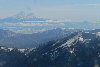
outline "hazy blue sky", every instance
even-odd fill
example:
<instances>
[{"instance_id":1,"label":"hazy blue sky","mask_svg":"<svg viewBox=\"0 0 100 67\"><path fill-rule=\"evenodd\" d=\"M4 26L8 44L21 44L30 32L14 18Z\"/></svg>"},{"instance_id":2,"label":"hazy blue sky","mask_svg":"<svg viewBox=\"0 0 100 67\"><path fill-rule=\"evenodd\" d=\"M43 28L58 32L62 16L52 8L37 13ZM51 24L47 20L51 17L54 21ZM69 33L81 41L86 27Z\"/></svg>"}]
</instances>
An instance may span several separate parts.
<instances>
[{"instance_id":1,"label":"hazy blue sky","mask_svg":"<svg viewBox=\"0 0 100 67\"><path fill-rule=\"evenodd\" d=\"M69 19L73 21L100 21L100 0L0 0L0 18L4 17L11 16L21 11L33 12L36 16L42 17L44 18L59 19L64 19L68 20L66 19L70 20Z\"/></svg>"}]
</instances>

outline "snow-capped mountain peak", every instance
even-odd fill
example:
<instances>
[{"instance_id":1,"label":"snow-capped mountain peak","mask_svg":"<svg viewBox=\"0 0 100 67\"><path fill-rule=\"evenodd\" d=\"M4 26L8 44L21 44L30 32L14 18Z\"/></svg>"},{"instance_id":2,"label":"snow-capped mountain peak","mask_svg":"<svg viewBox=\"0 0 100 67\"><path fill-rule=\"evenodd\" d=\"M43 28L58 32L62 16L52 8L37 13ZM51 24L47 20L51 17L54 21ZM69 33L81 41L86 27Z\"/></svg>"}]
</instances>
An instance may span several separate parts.
<instances>
[{"instance_id":1,"label":"snow-capped mountain peak","mask_svg":"<svg viewBox=\"0 0 100 67\"><path fill-rule=\"evenodd\" d=\"M21 12L17 13L19 14L14 15L14 18L19 19L27 19L32 18L36 18L33 13L26 13L23 11Z\"/></svg>"}]
</instances>

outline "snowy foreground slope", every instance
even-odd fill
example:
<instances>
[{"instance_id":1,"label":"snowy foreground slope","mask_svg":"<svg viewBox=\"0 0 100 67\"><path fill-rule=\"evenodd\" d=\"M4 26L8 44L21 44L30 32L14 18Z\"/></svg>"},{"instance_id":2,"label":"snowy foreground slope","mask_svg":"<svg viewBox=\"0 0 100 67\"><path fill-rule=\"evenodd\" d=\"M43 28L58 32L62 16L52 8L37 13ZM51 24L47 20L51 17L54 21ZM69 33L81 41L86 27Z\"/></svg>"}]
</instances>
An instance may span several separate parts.
<instances>
[{"instance_id":1,"label":"snowy foreground slope","mask_svg":"<svg viewBox=\"0 0 100 67\"><path fill-rule=\"evenodd\" d=\"M87 31L89 32L85 31L87 32L78 32L68 36L68 37L63 38L58 40L55 40L48 42L42 46L40 46L36 48L26 49L19 49L3 47L0 47L0 67L100 67L100 35L99 31L93 32L95 31Z\"/></svg>"}]
</instances>

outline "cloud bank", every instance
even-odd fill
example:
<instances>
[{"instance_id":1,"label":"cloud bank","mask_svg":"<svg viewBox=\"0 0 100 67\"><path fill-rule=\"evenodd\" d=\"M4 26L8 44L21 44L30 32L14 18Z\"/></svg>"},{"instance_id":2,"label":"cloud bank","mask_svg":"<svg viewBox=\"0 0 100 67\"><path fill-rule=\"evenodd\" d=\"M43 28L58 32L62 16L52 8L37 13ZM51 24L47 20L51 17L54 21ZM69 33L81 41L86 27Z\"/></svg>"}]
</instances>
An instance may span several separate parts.
<instances>
[{"instance_id":1,"label":"cloud bank","mask_svg":"<svg viewBox=\"0 0 100 67\"><path fill-rule=\"evenodd\" d=\"M87 5L94 6L100 6L100 4L89 4Z\"/></svg>"}]
</instances>

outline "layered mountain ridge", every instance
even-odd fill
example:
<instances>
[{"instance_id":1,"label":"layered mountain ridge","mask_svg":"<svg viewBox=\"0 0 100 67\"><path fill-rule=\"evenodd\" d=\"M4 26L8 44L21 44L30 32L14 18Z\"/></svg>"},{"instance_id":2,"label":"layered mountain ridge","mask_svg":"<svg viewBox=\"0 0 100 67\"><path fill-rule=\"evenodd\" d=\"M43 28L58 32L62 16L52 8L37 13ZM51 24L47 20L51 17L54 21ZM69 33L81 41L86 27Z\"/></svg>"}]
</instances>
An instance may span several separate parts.
<instances>
[{"instance_id":1,"label":"layered mountain ridge","mask_svg":"<svg viewBox=\"0 0 100 67\"><path fill-rule=\"evenodd\" d=\"M43 32L30 34L25 34L15 33L11 31L5 30L0 29L1 33L0 31L0 37L2 37L0 40L0 45L3 46L11 47L22 48L30 48L39 46L39 44L48 42L49 41L55 40L58 39L65 37L66 37L71 34L75 32L81 31L78 29L66 29L58 28L56 29L48 30Z\"/></svg>"}]
</instances>

